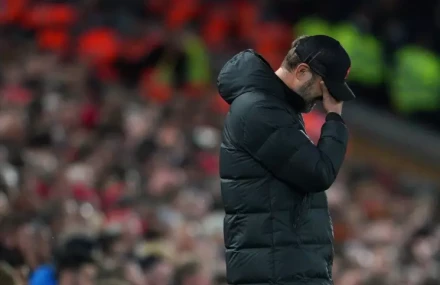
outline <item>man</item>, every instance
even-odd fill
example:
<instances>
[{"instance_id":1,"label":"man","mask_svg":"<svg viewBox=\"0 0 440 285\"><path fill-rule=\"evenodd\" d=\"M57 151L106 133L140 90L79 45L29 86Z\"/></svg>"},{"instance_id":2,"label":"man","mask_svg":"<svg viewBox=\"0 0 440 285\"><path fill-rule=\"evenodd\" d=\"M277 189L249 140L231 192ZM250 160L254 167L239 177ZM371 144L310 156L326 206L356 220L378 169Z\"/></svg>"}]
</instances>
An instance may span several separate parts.
<instances>
[{"instance_id":1,"label":"man","mask_svg":"<svg viewBox=\"0 0 440 285\"><path fill-rule=\"evenodd\" d=\"M78 234L72 234L72 236L67 237L55 248L54 257L54 265L44 265L38 268L31 276L29 282L30 285L77 285L75 284L87 285L94 284L97 272L95 253L97 245L95 239L86 235Z\"/></svg>"},{"instance_id":2,"label":"man","mask_svg":"<svg viewBox=\"0 0 440 285\"><path fill-rule=\"evenodd\" d=\"M259 55L251 50L242 51L225 64L218 77L218 89L223 99L231 105L225 121L220 157L220 170L222 193L225 211L224 232L226 250L227 278L229 284L289 285L300 284L332 284L333 232L325 191L333 184L344 158L348 139L348 132L341 115L343 102L355 97L345 82L350 68L350 58L338 41L326 36L309 36L296 39L280 68L274 73L268 63ZM320 139L316 147L306 135L301 113L309 112L319 100L327 113L326 122L322 127Z\"/></svg>"}]
</instances>

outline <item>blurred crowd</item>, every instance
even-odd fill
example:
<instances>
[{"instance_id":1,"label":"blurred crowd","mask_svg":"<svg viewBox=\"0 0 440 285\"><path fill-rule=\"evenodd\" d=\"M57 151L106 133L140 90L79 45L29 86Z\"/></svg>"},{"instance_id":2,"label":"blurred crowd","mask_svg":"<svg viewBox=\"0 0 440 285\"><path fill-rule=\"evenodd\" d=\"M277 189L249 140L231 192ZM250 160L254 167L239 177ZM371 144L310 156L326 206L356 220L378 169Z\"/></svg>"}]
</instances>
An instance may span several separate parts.
<instances>
[{"instance_id":1,"label":"blurred crowd","mask_svg":"<svg viewBox=\"0 0 440 285\"><path fill-rule=\"evenodd\" d=\"M353 1L337 1L342 8L328 8L329 0L310 6L311 1L265 1L129 0L62 1L2 0L0 6L0 284L63 285L226 285L222 228L223 216L218 177L218 151L224 114L228 111L227 106L217 95L214 82L219 68L235 51L255 46L276 68L292 40L292 23L314 12L330 21L348 18L357 10ZM396 284L421 285L440 284L440 217L437 187L429 182L376 165L367 165L350 157L337 181L328 192L336 239L334 271L335 284ZM398 38L410 40L424 26L433 36L438 29L433 7L428 11L414 10L410 1L368 1L378 11L374 23L391 24L386 21L376 22L380 17L391 18L409 35ZM305 117L312 139L319 133L322 115L317 111ZM370 86L356 86L360 98L368 98ZM371 33L383 31L380 26ZM431 40L433 49L439 45Z\"/></svg>"}]
</instances>

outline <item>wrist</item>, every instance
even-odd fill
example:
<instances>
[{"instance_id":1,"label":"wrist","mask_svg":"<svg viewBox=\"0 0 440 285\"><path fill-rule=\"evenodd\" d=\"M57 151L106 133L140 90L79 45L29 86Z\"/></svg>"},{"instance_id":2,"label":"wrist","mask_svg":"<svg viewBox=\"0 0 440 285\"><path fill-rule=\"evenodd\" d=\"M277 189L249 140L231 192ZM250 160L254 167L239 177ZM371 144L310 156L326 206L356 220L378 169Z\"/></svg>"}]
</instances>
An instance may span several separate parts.
<instances>
[{"instance_id":1,"label":"wrist","mask_svg":"<svg viewBox=\"0 0 440 285\"><path fill-rule=\"evenodd\" d=\"M331 110L333 111L327 111L327 115L332 113L336 114L340 116L342 115L342 113L341 115L342 111Z\"/></svg>"},{"instance_id":2,"label":"wrist","mask_svg":"<svg viewBox=\"0 0 440 285\"><path fill-rule=\"evenodd\" d=\"M344 120L342 118L341 114L340 114L336 112L328 112L326 117L326 121L338 121L344 123Z\"/></svg>"}]
</instances>

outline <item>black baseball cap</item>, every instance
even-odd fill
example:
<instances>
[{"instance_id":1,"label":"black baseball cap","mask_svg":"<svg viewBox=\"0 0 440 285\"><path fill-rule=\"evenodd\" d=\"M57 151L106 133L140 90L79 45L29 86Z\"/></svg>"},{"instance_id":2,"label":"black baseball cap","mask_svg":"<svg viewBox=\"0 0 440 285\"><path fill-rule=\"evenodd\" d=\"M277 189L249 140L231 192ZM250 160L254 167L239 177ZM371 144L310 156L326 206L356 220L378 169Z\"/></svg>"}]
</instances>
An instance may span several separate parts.
<instances>
[{"instance_id":1,"label":"black baseball cap","mask_svg":"<svg viewBox=\"0 0 440 285\"><path fill-rule=\"evenodd\" d=\"M336 99L340 101L347 101L357 98L346 82L346 79L350 71L351 63L349 55L338 41L331 37L323 35L316 35L314 36L307 36L300 39L296 48L296 53L302 62L308 64L313 71L322 77L331 95Z\"/></svg>"}]
</instances>

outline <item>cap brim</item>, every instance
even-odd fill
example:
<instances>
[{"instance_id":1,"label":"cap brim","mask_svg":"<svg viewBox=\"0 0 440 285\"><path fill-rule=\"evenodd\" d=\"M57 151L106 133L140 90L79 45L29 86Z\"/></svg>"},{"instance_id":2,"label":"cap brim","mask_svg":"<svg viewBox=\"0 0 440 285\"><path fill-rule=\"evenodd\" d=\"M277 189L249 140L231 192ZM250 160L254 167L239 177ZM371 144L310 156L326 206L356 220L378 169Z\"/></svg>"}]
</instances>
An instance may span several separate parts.
<instances>
[{"instance_id":1,"label":"cap brim","mask_svg":"<svg viewBox=\"0 0 440 285\"><path fill-rule=\"evenodd\" d=\"M327 88L332 96L336 99L340 101L349 101L355 99L356 97L355 95L346 82L337 82L323 79Z\"/></svg>"}]
</instances>

